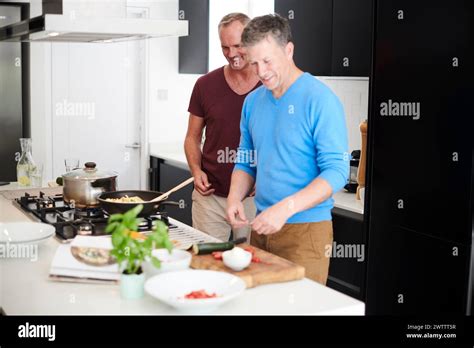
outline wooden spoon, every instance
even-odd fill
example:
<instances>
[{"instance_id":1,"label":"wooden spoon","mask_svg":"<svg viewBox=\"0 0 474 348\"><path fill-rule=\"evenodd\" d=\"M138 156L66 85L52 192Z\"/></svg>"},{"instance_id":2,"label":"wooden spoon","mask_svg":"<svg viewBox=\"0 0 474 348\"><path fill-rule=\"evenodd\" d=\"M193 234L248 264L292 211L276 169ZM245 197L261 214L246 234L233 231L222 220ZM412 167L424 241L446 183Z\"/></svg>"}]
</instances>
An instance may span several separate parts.
<instances>
[{"instance_id":1,"label":"wooden spoon","mask_svg":"<svg viewBox=\"0 0 474 348\"><path fill-rule=\"evenodd\" d=\"M194 181L194 178L192 177L183 182L166 192L150 201L148 202L157 202L167 198L172 193L186 186Z\"/></svg>"}]
</instances>

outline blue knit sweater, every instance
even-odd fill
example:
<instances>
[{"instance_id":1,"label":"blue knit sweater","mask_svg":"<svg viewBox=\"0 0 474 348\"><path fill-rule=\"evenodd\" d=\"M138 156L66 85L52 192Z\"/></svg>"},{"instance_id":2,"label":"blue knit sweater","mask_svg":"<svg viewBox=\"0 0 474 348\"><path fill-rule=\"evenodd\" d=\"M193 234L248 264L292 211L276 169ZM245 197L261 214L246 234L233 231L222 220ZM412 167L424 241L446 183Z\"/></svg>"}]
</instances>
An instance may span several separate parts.
<instances>
[{"instance_id":1,"label":"blue knit sweater","mask_svg":"<svg viewBox=\"0 0 474 348\"><path fill-rule=\"evenodd\" d=\"M305 187L316 178L321 178L327 181L334 192L340 191L347 182L349 173L349 161L347 135L343 108L337 96L324 84L306 72L298 78L280 98L276 99L263 85L248 95L243 105L241 121L241 138L234 170L241 170L256 178L256 192L255 201L257 208L257 214L288 196L293 194ZM301 223L331 220L331 212L333 201L332 197L318 205L294 215L286 222L290 223Z\"/></svg>"}]
</instances>

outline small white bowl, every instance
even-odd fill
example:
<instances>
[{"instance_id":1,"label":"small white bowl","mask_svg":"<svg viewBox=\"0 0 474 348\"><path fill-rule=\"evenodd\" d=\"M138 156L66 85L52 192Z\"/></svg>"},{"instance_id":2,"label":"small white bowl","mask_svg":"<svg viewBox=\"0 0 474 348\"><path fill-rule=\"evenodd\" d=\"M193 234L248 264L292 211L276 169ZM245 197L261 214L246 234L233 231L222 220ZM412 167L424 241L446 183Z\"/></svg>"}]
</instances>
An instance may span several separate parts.
<instances>
[{"instance_id":1,"label":"small white bowl","mask_svg":"<svg viewBox=\"0 0 474 348\"><path fill-rule=\"evenodd\" d=\"M250 265L252 258L252 254L249 252L242 249L242 253L238 255L242 257L236 257L234 253L235 253L235 248L239 248L238 247L234 247L234 249L230 250L223 252L222 257L224 265L225 265L235 271L240 271L246 268Z\"/></svg>"},{"instance_id":2,"label":"small white bowl","mask_svg":"<svg viewBox=\"0 0 474 348\"><path fill-rule=\"evenodd\" d=\"M157 275L147 280L145 284L145 291L150 295L165 303L181 312L190 313L208 313L216 309L221 305L242 294L246 287L245 282L240 278L231 274L224 272L205 270L186 270L188 271L170 272ZM186 299L185 295L197 290L203 290L209 294L215 293L218 297L202 299Z\"/></svg>"},{"instance_id":3,"label":"small white bowl","mask_svg":"<svg viewBox=\"0 0 474 348\"><path fill-rule=\"evenodd\" d=\"M173 249L170 254L167 249L156 249L152 251L152 255L159 259L161 262L161 267L157 268L149 261L144 262L142 265L143 270L146 274L148 278L149 277L165 272L175 271L179 271L189 269L192 257L191 253L186 251L177 249Z\"/></svg>"}]
</instances>

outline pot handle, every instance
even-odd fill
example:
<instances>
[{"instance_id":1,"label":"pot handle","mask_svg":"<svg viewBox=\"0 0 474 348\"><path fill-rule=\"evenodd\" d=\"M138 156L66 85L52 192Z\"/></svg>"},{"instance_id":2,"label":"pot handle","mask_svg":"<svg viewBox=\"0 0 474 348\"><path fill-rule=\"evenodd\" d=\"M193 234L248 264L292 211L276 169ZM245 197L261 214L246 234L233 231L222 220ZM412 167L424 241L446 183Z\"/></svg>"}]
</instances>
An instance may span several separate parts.
<instances>
[{"instance_id":1,"label":"pot handle","mask_svg":"<svg viewBox=\"0 0 474 348\"><path fill-rule=\"evenodd\" d=\"M102 187L93 187L92 185L92 192L93 196L97 199L99 196L105 192L107 191Z\"/></svg>"}]
</instances>

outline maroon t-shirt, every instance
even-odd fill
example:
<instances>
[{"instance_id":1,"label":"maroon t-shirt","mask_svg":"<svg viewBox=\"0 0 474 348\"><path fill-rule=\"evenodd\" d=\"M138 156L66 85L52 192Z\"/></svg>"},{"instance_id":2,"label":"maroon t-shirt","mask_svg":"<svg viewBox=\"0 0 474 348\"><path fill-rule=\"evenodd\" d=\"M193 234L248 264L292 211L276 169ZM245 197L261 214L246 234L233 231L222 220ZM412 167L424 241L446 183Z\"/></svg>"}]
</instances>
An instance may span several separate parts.
<instances>
[{"instance_id":1,"label":"maroon t-shirt","mask_svg":"<svg viewBox=\"0 0 474 348\"><path fill-rule=\"evenodd\" d=\"M240 126L241 112L244 100L248 94L240 95L236 94L230 87L225 79L224 70L223 66L199 78L196 83L192 93L188 110L192 114L199 117L204 117L204 121L206 128L205 134L206 138L203 148L201 167L208 177L210 183L215 190L214 194L226 198L229 192L231 177L234 165L235 155L240 139ZM260 81L252 90L261 85Z\"/></svg>"}]
</instances>

